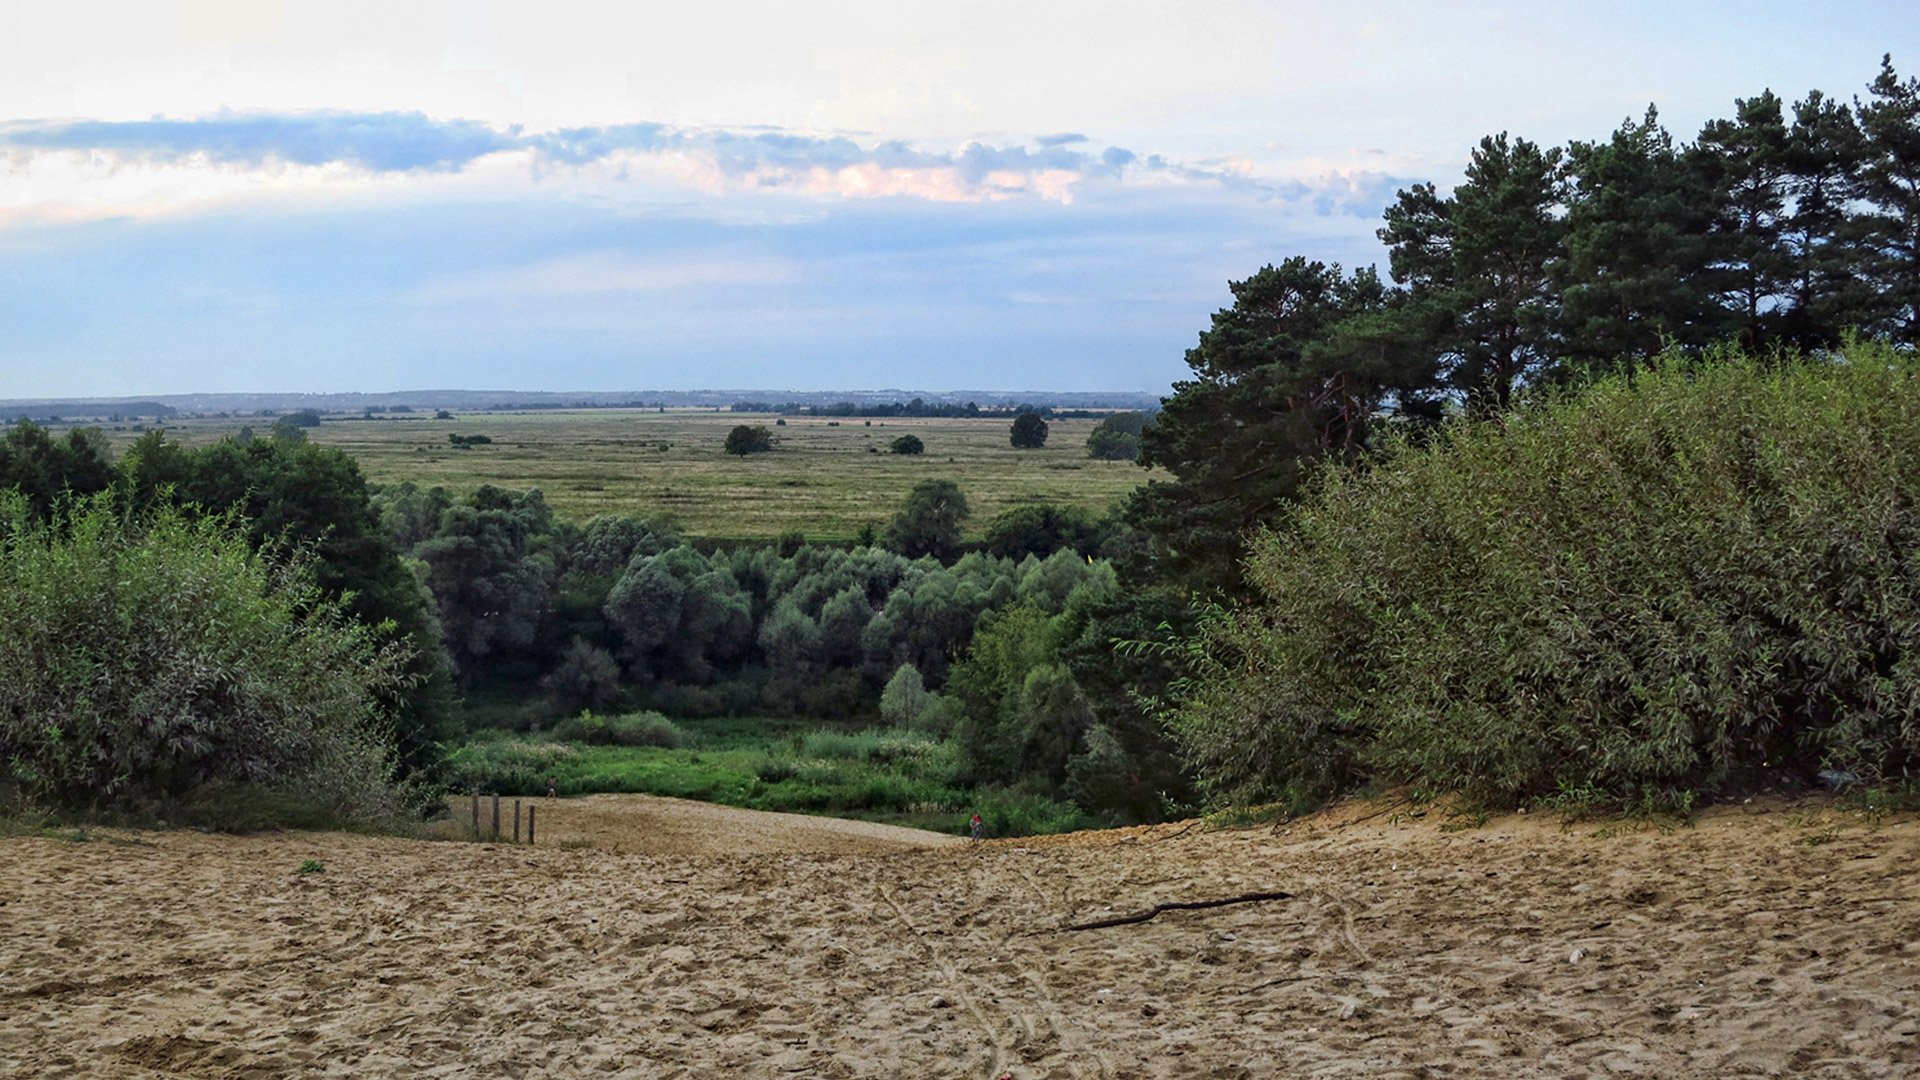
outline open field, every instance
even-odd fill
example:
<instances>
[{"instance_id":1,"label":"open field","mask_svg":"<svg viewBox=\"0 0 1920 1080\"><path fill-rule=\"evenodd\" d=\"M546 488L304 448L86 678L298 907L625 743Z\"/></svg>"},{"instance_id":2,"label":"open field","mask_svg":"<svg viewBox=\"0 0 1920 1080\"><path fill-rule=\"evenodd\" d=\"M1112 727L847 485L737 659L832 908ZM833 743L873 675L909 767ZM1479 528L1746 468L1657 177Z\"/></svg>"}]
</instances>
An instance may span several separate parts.
<instances>
[{"instance_id":1,"label":"open field","mask_svg":"<svg viewBox=\"0 0 1920 1080\"><path fill-rule=\"evenodd\" d=\"M1673 833L1512 817L1459 833L1391 806L1355 805L1284 826L1211 831L1197 824L861 854L769 852L765 819L735 816L706 830L724 854L692 854L673 838L642 854L648 830L601 827L607 850L427 842L333 834L131 834L120 843L0 838L0 1074L9 1077L523 1076L1230 1077L1912 1076L1920 1067L1920 821L1870 821L1828 805L1760 803L1717 809ZM1068 924L1258 892L1271 897L1082 931ZM594 844L586 815L617 813L617 798L543 804L557 830L578 805L580 840Z\"/></svg>"},{"instance_id":2,"label":"open field","mask_svg":"<svg viewBox=\"0 0 1920 1080\"><path fill-rule=\"evenodd\" d=\"M330 420L307 432L311 441L350 452L372 482L441 485L460 495L485 482L516 490L539 487L559 514L575 522L609 512L667 512L692 536L720 538L767 538L794 528L815 539L850 539L865 523L885 524L914 484L927 478L958 481L974 507L973 534L996 512L1027 503L1080 507L1097 514L1145 479L1148 473L1132 463L1088 459L1085 442L1096 420L1052 420L1048 444L1040 450L1016 450L1009 445L1007 419L874 419L790 417L778 428L773 417L722 411L601 410L461 414L456 420L433 420L428 413L376 420ZM184 419L166 428L180 442L197 446L235 433L245 424L265 435L272 419ZM767 425L779 440L775 452L741 458L722 453L726 433L740 423ZM886 450L892 439L911 432L927 444L923 456L895 456ZM464 450L449 445L448 434L487 435L493 443ZM109 436L123 447L135 433L109 430Z\"/></svg>"}]
</instances>

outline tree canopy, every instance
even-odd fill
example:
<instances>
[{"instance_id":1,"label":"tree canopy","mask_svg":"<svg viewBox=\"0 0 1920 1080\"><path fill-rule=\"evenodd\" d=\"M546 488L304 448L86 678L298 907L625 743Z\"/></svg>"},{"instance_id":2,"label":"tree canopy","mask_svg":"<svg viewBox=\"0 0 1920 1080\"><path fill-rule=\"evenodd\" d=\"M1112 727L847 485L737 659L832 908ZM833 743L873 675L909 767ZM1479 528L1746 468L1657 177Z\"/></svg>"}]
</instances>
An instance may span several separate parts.
<instances>
[{"instance_id":1,"label":"tree canopy","mask_svg":"<svg viewBox=\"0 0 1920 1080\"><path fill-rule=\"evenodd\" d=\"M770 452L773 448L773 436L770 429L762 425L736 425L729 433L725 441L724 450L727 454L743 456L755 453Z\"/></svg>"},{"instance_id":2,"label":"tree canopy","mask_svg":"<svg viewBox=\"0 0 1920 1080\"><path fill-rule=\"evenodd\" d=\"M1023 449L1035 449L1043 447L1047 439L1049 427L1045 419L1035 412L1021 412L1015 418L1010 429L1010 442L1013 447Z\"/></svg>"}]
</instances>

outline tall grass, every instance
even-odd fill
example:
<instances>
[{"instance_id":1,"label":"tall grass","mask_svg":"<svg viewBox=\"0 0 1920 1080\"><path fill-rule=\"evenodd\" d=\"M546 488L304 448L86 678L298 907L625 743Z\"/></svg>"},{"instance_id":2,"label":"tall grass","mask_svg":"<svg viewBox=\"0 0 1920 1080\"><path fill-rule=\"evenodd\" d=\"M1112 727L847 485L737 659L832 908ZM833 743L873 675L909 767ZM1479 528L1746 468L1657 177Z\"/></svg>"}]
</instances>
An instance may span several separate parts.
<instances>
[{"instance_id":1,"label":"tall grass","mask_svg":"<svg viewBox=\"0 0 1920 1080\"><path fill-rule=\"evenodd\" d=\"M1857 346L1841 358L1774 363L1728 353L1697 363L1670 356L1650 369L1549 399L1492 422L1457 422L1427 446L1397 445L1363 475L1329 475L1286 527L1258 538L1247 565L1259 600L1211 619L1176 727L1194 765L1218 797L1249 799L1328 793L1372 779L1506 800L1555 795L1642 805L1681 804L1763 769L1841 769L1874 784L1911 776L1920 765L1920 364L1909 354Z\"/></svg>"}]
</instances>

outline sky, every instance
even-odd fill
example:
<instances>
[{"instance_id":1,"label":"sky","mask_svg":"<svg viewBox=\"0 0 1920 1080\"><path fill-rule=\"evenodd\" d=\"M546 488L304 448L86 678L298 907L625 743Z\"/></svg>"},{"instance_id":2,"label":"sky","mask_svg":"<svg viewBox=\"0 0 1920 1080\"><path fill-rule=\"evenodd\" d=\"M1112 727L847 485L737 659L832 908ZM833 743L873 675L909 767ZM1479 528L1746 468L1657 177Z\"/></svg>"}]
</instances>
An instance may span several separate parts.
<instances>
[{"instance_id":1,"label":"sky","mask_svg":"<svg viewBox=\"0 0 1920 1080\"><path fill-rule=\"evenodd\" d=\"M614 3L378 0L91 3L0 0L0 399L232 391L791 389L1167 390L1232 281L1294 254L1355 266L1385 261L1374 232L1395 191L1417 182L1455 183L1477 139L1502 130L1548 145L1602 137L1652 103L1679 139L1766 88L1793 102L1813 88L1845 98L1861 93L1888 51L1903 74L1920 71L1920 2L1531 2L1527 3L1019 2Z\"/></svg>"}]
</instances>

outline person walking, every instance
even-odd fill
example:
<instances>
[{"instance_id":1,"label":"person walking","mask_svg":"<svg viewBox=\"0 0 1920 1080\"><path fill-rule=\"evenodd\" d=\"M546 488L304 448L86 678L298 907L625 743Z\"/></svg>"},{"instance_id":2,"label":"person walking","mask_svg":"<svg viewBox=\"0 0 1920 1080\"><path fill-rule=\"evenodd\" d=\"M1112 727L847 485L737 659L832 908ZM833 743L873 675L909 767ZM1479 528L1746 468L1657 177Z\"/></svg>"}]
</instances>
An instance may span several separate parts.
<instances>
[{"instance_id":1,"label":"person walking","mask_svg":"<svg viewBox=\"0 0 1920 1080\"><path fill-rule=\"evenodd\" d=\"M971 817L969 824L969 834L971 840L978 841L983 839L983 822L981 817L978 813L974 813Z\"/></svg>"}]
</instances>

